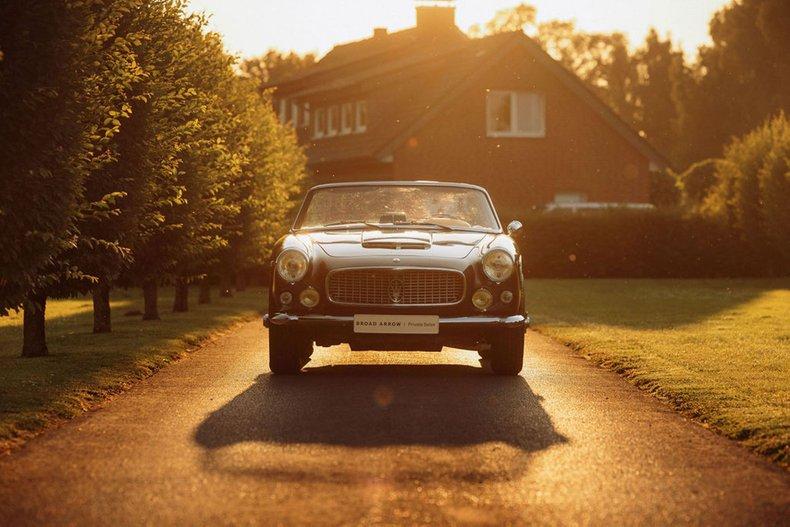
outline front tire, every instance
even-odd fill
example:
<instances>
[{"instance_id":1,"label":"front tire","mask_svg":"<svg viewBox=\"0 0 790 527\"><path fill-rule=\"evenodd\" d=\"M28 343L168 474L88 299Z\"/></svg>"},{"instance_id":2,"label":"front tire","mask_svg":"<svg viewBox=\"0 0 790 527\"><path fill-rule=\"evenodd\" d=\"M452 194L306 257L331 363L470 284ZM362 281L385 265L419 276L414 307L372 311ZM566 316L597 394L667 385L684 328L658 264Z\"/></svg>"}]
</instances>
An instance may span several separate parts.
<instances>
[{"instance_id":1,"label":"front tire","mask_svg":"<svg viewBox=\"0 0 790 527\"><path fill-rule=\"evenodd\" d=\"M491 370L498 375L502 375L517 376L521 371L523 366L524 344L524 332L522 329L516 330L508 329L500 332L493 340L491 350L489 351L488 358Z\"/></svg>"},{"instance_id":2,"label":"front tire","mask_svg":"<svg viewBox=\"0 0 790 527\"><path fill-rule=\"evenodd\" d=\"M304 365L308 362L313 350L312 341L292 332L280 327L272 327L269 331L269 367L273 374L278 375L289 375L298 374Z\"/></svg>"}]
</instances>

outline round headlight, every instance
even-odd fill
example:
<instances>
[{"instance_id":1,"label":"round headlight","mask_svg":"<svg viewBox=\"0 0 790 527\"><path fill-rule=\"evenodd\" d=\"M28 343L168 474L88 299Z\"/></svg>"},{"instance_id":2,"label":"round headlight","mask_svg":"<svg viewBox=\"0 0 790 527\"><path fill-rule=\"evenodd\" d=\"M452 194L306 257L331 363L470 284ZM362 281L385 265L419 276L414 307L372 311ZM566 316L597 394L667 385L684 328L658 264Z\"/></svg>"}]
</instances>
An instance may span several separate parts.
<instances>
[{"instance_id":1,"label":"round headlight","mask_svg":"<svg viewBox=\"0 0 790 527\"><path fill-rule=\"evenodd\" d=\"M502 282L511 276L514 268L514 261L509 253L501 249L495 249L490 251L483 257L482 264L484 272L489 279L495 282Z\"/></svg>"},{"instance_id":2,"label":"round headlight","mask_svg":"<svg viewBox=\"0 0 790 527\"><path fill-rule=\"evenodd\" d=\"M280 254L276 261L276 265L277 271L281 278L286 281L292 283L299 281L305 276L308 266L308 261L306 255L299 250L291 249L287 249Z\"/></svg>"}]
</instances>

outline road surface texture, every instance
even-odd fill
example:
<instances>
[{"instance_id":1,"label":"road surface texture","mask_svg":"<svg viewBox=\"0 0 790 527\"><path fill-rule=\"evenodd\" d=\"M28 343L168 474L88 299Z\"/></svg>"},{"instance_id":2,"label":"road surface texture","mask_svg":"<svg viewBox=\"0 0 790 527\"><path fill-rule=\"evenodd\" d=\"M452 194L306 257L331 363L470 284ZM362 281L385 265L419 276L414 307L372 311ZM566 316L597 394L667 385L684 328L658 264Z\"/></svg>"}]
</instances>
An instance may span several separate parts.
<instances>
[{"instance_id":1,"label":"road surface texture","mask_svg":"<svg viewBox=\"0 0 790 527\"><path fill-rule=\"evenodd\" d=\"M359 353L340 348L318 350L303 376L273 378L266 369L266 331L256 322L245 324L182 361L143 382L102 408L32 441L23 449L0 460L0 525L73 525L374 524L497 525L503 524L606 525L777 525L787 521L790 513L790 475L686 419L609 372L594 367L562 346L534 333L527 334L525 372L518 378L493 377L480 369L476 353L454 350L436 353Z\"/></svg>"}]
</instances>

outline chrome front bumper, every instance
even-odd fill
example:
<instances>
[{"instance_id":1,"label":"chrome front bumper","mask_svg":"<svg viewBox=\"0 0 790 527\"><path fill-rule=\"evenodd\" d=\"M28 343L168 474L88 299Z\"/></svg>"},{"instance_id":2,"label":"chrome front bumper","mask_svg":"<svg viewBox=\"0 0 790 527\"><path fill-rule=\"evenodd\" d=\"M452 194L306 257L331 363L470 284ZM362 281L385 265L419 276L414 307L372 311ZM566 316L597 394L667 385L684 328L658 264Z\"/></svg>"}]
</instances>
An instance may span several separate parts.
<instances>
[{"instance_id":1,"label":"chrome front bumper","mask_svg":"<svg viewBox=\"0 0 790 527\"><path fill-rule=\"evenodd\" d=\"M440 334L452 332L463 332L471 330L511 329L526 328L532 323L529 315L512 315L505 317L477 316L459 317L443 317L439 319L439 330ZM276 313L271 316L267 314L263 316L263 323L265 327L279 326L303 328L309 332L325 330L347 330L353 333L353 316L313 315L294 315L283 313Z\"/></svg>"}]
</instances>

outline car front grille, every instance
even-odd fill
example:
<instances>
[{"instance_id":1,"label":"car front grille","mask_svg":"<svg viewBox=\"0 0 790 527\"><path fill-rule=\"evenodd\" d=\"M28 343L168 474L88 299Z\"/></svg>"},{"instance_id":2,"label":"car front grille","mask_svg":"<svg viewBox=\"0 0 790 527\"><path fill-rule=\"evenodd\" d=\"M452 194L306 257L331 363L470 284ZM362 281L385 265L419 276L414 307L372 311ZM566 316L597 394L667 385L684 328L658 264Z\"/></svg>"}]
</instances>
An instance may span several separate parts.
<instances>
[{"instance_id":1,"label":"car front grille","mask_svg":"<svg viewBox=\"0 0 790 527\"><path fill-rule=\"evenodd\" d=\"M332 271L327 278L327 292L329 300L333 303L367 305L401 305L405 306L448 305L459 303L463 299L465 282L464 276L461 272L449 270L421 269L398 269L372 268L370 269L345 269Z\"/></svg>"}]
</instances>

